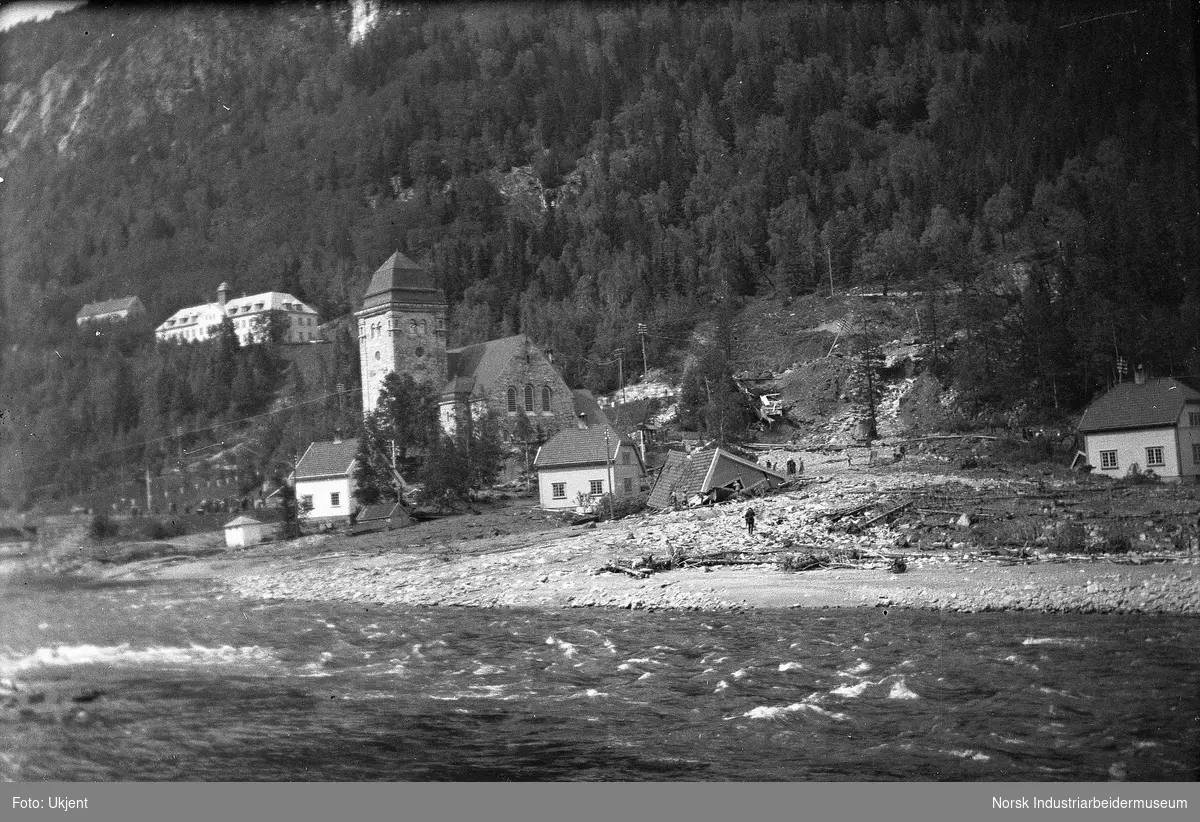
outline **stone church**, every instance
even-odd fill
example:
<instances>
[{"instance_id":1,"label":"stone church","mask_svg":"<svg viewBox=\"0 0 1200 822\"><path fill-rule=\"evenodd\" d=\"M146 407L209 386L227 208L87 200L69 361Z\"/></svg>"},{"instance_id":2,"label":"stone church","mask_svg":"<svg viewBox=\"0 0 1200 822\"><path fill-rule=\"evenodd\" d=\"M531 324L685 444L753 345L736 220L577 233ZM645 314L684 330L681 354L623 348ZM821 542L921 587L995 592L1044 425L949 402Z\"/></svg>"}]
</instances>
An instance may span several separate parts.
<instances>
[{"instance_id":1,"label":"stone church","mask_svg":"<svg viewBox=\"0 0 1200 822\"><path fill-rule=\"evenodd\" d=\"M448 434L490 409L499 421L504 440L513 442L519 416L523 415L542 440L579 421L581 413L589 423L605 424L604 416L591 392L569 389L552 362L552 358L523 334L454 349L447 349L447 303L443 290L435 286L428 272L398 250L375 271L357 313L364 414L371 414L376 408L383 382L388 373L408 374L438 390L441 425Z\"/></svg>"}]
</instances>

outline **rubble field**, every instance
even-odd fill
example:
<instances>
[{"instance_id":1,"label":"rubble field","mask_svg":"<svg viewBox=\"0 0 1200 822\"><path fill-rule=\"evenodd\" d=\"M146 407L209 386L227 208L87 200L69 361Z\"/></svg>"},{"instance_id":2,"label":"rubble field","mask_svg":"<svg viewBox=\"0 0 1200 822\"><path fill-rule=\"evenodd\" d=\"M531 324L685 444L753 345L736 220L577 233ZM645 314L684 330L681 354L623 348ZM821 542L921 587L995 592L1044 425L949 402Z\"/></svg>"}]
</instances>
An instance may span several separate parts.
<instances>
[{"instance_id":1,"label":"rubble field","mask_svg":"<svg viewBox=\"0 0 1200 822\"><path fill-rule=\"evenodd\" d=\"M875 467L853 461L820 462L779 493L710 507L638 515L611 522L570 525L534 507L532 498L517 498L481 507L479 511L398 530L355 537L322 535L167 563L152 560L104 570L108 577L206 577L221 580L243 597L349 601L420 606L663 609L731 611L759 608L901 607L966 611L1011 610L1137 613L1200 613L1200 554L1196 530L1200 501L1195 486L1159 483L1121 484L1049 468L1032 471L953 471L941 460L905 459L892 465ZM749 536L743 514L748 506L756 510L756 533Z\"/></svg>"}]
</instances>

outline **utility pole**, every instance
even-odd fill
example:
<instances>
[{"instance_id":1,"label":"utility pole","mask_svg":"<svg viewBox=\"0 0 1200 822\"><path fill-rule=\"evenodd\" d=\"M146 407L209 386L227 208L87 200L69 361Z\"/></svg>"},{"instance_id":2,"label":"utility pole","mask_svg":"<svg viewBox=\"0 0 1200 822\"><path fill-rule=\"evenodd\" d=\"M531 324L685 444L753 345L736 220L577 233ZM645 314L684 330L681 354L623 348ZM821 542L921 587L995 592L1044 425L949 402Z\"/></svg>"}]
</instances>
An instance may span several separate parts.
<instances>
[{"instance_id":1,"label":"utility pole","mask_svg":"<svg viewBox=\"0 0 1200 822\"><path fill-rule=\"evenodd\" d=\"M834 285L832 269L831 254L831 248L827 245L827 263L830 286L830 290L831 300L834 296Z\"/></svg>"},{"instance_id":2,"label":"utility pole","mask_svg":"<svg viewBox=\"0 0 1200 822\"><path fill-rule=\"evenodd\" d=\"M605 433L606 461L606 465L608 476L608 502L610 521L614 519L613 504L614 487L613 468L613 456L611 446L611 434L610 429L606 428Z\"/></svg>"},{"instance_id":3,"label":"utility pole","mask_svg":"<svg viewBox=\"0 0 1200 822\"><path fill-rule=\"evenodd\" d=\"M151 482L149 463L147 462L145 466L146 507L147 517L151 514L152 505Z\"/></svg>"},{"instance_id":4,"label":"utility pole","mask_svg":"<svg viewBox=\"0 0 1200 822\"><path fill-rule=\"evenodd\" d=\"M623 356L626 350L624 347L615 349L614 354L618 357L619 371L619 383L621 390L621 401L622 405L625 404L625 389L623 375Z\"/></svg>"},{"instance_id":5,"label":"utility pole","mask_svg":"<svg viewBox=\"0 0 1200 822\"><path fill-rule=\"evenodd\" d=\"M637 330L641 340L641 345L643 357L643 381L645 381L648 369L645 338L648 331L647 325L643 323L638 323Z\"/></svg>"}]
</instances>

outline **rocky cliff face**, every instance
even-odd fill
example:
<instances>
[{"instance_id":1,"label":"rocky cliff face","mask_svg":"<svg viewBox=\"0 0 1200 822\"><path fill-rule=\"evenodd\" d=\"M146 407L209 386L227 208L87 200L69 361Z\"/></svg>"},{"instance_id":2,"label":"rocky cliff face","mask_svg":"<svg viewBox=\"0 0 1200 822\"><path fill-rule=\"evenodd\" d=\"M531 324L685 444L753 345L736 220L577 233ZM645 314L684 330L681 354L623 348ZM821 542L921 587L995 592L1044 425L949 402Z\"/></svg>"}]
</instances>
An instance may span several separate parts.
<instances>
[{"instance_id":1,"label":"rocky cliff face","mask_svg":"<svg viewBox=\"0 0 1200 822\"><path fill-rule=\"evenodd\" d=\"M36 143L41 150L69 157L90 139L114 143L126 135L132 154L146 141L137 131L155 124L156 118L175 118L189 113L211 115L216 127L236 116L233 109L241 79L256 60L312 45L313 33L345 33L353 21L359 39L370 30L379 12L369 2L353 9L309 7L256 11L217 7L148 8L125 14L80 10L0 36L5 52L0 100L3 122L0 140L0 169L6 168Z\"/></svg>"}]
</instances>

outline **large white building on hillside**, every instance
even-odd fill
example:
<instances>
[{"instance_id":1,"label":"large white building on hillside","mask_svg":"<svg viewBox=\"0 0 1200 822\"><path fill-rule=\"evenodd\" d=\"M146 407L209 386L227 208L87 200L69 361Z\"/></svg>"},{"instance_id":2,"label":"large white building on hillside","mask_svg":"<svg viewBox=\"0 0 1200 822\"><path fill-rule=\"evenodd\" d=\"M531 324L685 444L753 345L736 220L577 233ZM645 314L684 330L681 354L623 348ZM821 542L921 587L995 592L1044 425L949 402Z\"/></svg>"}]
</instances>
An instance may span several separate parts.
<instances>
[{"instance_id":1,"label":"large white building on hillside","mask_svg":"<svg viewBox=\"0 0 1200 822\"><path fill-rule=\"evenodd\" d=\"M186 342L204 341L215 335L223 317L227 316L231 319L241 344L266 341L268 311L279 311L285 319L285 333L282 341L286 343L301 343L319 340L319 319L316 310L287 293L267 292L232 299L228 298L229 285L223 282L218 289L218 302L181 308L156 328L156 338L161 341Z\"/></svg>"}]
</instances>

